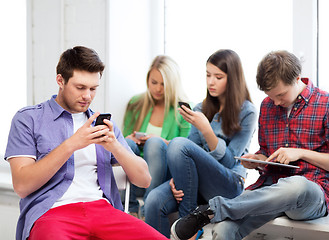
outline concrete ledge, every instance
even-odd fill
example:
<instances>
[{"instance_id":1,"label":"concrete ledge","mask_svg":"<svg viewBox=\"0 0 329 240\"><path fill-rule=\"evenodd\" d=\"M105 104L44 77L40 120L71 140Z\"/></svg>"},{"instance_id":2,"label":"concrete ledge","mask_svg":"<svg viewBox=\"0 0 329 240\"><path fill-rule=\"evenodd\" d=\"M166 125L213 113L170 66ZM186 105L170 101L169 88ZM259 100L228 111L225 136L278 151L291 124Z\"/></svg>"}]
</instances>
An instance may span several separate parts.
<instances>
[{"instance_id":1,"label":"concrete ledge","mask_svg":"<svg viewBox=\"0 0 329 240\"><path fill-rule=\"evenodd\" d=\"M314 240L318 240L329 239L329 216L313 220L305 221L299 221L291 220L285 216L274 219L268 223L252 232L245 240L263 239L290 239L307 240L311 239Z\"/></svg>"},{"instance_id":2,"label":"concrete ledge","mask_svg":"<svg viewBox=\"0 0 329 240\"><path fill-rule=\"evenodd\" d=\"M251 234L244 238L244 240L293 240L320 240L329 239L329 216L313 220L307 221L297 221L291 220L284 216L275 219L269 222L263 226L253 231ZM204 227L204 234L202 240L212 240L212 232L213 224L209 224Z\"/></svg>"},{"instance_id":3,"label":"concrete ledge","mask_svg":"<svg viewBox=\"0 0 329 240\"><path fill-rule=\"evenodd\" d=\"M317 219L306 221L298 221L292 220L288 218L285 216L274 219L265 225L274 225L284 227L292 227L298 229L303 229L313 231L329 232L329 216L324 217Z\"/></svg>"}]
</instances>

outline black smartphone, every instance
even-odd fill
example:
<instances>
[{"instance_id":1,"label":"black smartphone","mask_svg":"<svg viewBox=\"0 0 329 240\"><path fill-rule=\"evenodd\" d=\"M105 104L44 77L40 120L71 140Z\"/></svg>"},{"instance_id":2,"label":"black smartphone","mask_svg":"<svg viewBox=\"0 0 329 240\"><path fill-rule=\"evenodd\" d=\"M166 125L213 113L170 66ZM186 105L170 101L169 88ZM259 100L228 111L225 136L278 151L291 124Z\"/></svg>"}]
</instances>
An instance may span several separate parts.
<instances>
[{"instance_id":1,"label":"black smartphone","mask_svg":"<svg viewBox=\"0 0 329 240\"><path fill-rule=\"evenodd\" d=\"M191 109L190 105L189 104L185 102L179 101L178 103L180 107L184 110L182 107L182 105L186 106L187 108Z\"/></svg>"},{"instance_id":2,"label":"black smartphone","mask_svg":"<svg viewBox=\"0 0 329 240\"><path fill-rule=\"evenodd\" d=\"M107 113L105 114L100 114L96 119L95 126L100 125L107 125L102 121L105 119L106 119L110 120L111 118L111 114Z\"/></svg>"}]
</instances>

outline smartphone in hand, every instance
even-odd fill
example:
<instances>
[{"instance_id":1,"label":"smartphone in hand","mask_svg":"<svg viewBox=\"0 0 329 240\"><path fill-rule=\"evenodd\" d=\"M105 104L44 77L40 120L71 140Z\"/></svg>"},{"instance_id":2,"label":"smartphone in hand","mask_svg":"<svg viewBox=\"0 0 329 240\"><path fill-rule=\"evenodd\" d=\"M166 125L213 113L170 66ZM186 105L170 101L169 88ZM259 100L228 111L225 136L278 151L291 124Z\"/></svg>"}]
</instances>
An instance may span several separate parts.
<instances>
[{"instance_id":1,"label":"smartphone in hand","mask_svg":"<svg viewBox=\"0 0 329 240\"><path fill-rule=\"evenodd\" d=\"M142 137L148 136L147 135L147 134L143 132L136 132L135 135L136 138L139 139Z\"/></svg>"},{"instance_id":2,"label":"smartphone in hand","mask_svg":"<svg viewBox=\"0 0 329 240\"><path fill-rule=\"evenodd\" d=\"M186 106L187 108L191 109L190 105L186 102L179 101L178 103L181 108L185 111L182 107L182 105Z\"/></svg>"},{"instance_id":3,"label":"smartphone in hand","mask_svg":"<svg viewBox=\"0 0 329 240\"><path fill-rule=\"evenodd\" d=\"M105 119L110 120L111 118L111 114L107 113L105 114L100 114L96 119L95 126L100 125L106 125L103 120Z\"/></svg>"}]
</instances>

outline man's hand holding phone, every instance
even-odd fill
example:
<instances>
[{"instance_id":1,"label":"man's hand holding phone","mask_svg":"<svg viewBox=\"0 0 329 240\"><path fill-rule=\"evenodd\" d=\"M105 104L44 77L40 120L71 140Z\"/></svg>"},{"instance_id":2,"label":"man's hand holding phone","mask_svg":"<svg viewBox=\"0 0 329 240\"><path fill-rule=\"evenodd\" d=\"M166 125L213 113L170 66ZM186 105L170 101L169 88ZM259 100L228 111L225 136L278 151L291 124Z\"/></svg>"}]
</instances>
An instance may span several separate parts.
<instances>
[{"instance_id":1,"label":"man's hand holding phone","mask_svg":"<svg viewBox=\"0 0 329 240\"><path fill-rule=\"evenodd\" d=\"M95 126L101 125L105 125L107 124L103 121L106 119L110 121L111 117L111 114L107 113L105 114L100 114L96 119Z\"/></svg>"},{"instance_id":2,"label":"man's hand holding phone","mask_svg":"<svg viewBox=\"0 0 329 240\"><path fill-rule=\"evenodd\" d=\"M111 118L111 114L107 113L108 114L101 114L97 117L94 128L98 134L101 132L104 134L100 136L99 135L97 144L101 145L107 150L113 152L116 148L116 143L120 144L117 140L113 130L113 124L110 120Z\"/></svg>"},{"instance_id":3,"label":"man's hand holding phone","mask_svg":"<svg viewBox=\"0 0 329 240\"><path fill-rule=\"evenodd\" d=\"M110 126L109 126L104 123L104 125L93 126L92 124L96 119L99 115L99 113L94 113L86 122L83 126L78 129L68 140L69 144L73 147L74 151L81 149L91 144L99 144L103 141L105 141L108 137L109 139L111 129ZM112 123L109 124L111 125L113 129L113 127Z\"/></svg>"}]
</instances>

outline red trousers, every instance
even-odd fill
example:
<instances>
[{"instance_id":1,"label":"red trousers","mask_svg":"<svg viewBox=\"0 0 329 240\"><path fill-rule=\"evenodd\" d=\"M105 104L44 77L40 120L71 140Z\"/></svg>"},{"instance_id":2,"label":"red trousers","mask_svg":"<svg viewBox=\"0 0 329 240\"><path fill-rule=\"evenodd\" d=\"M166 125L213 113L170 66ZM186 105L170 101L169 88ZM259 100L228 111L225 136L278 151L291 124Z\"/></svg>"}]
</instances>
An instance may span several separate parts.
<instances>
[{"instance_id":1,"label":"red trousers","mask_svg":"<svg viewBox=\"0 0 329 240\"><path fill-rule=\"evenodd\" d=\"M29 240L74 240L72 239L81 240L85 239L92 240L100 239L105 240L157 240L168 239L146 223L128 214L116 209L105 200L97 200L99 201L69 204L51 209L38 219L35 223L30 233Z\"/></svg>"}]
</instances>

